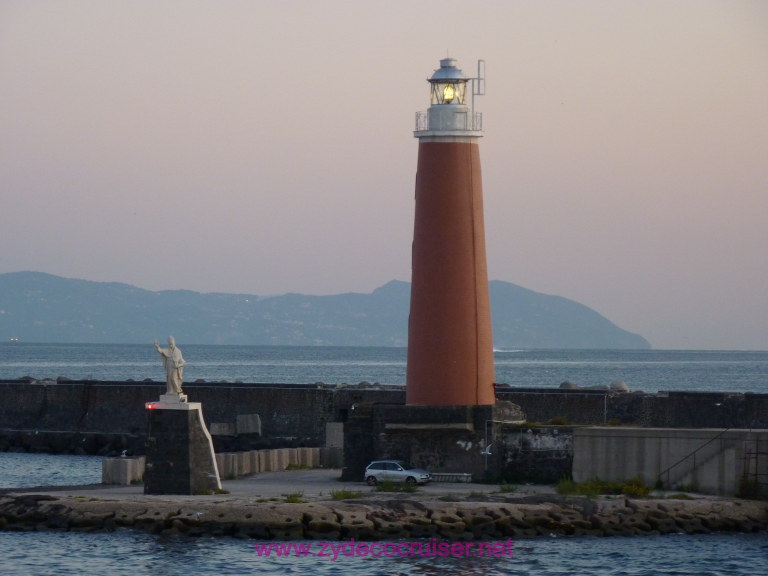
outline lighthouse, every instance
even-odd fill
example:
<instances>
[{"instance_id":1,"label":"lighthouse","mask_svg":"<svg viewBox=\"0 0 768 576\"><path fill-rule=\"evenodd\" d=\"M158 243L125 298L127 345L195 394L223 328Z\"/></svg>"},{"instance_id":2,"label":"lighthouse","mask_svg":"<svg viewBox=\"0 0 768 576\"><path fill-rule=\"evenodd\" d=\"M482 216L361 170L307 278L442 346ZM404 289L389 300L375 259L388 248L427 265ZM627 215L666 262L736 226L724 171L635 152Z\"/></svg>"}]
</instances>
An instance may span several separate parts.
<instances>
[{"instance_id":1,"label":"lighthouse","mask_svg":"<svg viewBox=\"0 0 768 576\"><path fill-rule=\"evenodd\" d=\"M481 116L474 111L474 96L484 93L483 62L479 61L477 78L467 78L452 58L444 58L429 80L431 103L428 111L417 113L415 136L419 141L415 193L415 207L406 386L406 404L435 406L458 405L490 405L495 403L492 329L488 286L479 141L482 136Z\"/></svg>"}]
</instances>

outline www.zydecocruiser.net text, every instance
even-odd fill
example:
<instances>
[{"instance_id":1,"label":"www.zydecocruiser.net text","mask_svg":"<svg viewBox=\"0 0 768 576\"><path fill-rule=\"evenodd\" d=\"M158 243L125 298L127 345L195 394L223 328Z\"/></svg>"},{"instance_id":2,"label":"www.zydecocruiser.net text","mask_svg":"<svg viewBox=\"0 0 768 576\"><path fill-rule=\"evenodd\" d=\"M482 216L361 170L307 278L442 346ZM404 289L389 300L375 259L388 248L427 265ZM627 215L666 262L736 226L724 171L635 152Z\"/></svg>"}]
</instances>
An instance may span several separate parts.
<instances>
[{"instance_id":1,"label":"www.zydecocruiser.net text","mask_svg":"<svg viewBox=\"0 0 768 576\"><path fill-rule=\"evenodd\" d=\"M513 557L513 541L466 542L444 541L434 538L426 541L396 542L358 542L353 539L343 542L257 542L253 545L259 557L310 557L327 558L334 562L342 557Z\"/></svg>"}]
</instances>

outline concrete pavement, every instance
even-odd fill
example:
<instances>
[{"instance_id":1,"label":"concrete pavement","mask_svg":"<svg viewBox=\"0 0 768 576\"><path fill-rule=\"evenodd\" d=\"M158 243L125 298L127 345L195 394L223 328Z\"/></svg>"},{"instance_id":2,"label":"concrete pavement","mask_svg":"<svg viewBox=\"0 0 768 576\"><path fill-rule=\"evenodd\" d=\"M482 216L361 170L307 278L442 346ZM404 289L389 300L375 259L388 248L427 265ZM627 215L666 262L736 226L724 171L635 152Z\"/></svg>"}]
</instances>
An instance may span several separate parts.
<instances>
[{"instance_id":1,"label":"concrete pavement","mask_svg":"<svg viewBox=\"0 0 768 576\"><path fill-rule=\"evenodd\" d=\"M303 500L323 500L331 498L331 493L341 489L363 493L366 497L378 495L392 497L400 493L381 493L362 482L341 482L341 469L310 469L306 470L289 470L260 473L231 480L222 480L222 488L229 493L206 496L164 495L143 495L144 484L137 484L128 486L108 485L96 485L8 490L16 495L27 493L61 495L76 497L98 498L107 500L168 499L198 499L202 498L220 500L251 498L278 498L283 499L286 495L300 493ZM425 499L445 497L451 495L461 496L500 493L500 486L495 484L433 482L419 487L416 494ZM514 495L553 493L553 486L527 485L514 486Z\"/></svg>"}]
</instances>

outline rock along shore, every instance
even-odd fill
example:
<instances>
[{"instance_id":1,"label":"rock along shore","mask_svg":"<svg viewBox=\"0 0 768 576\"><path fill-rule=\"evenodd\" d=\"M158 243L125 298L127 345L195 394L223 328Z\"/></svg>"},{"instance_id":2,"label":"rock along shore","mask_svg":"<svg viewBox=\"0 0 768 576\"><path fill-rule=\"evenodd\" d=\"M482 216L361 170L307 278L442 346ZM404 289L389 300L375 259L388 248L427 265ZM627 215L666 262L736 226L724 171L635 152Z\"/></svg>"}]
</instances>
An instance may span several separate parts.
<instances>
[{"instance_id":1,"label":"rock along shore","mask_svg":"<svg viewBox=\"0 0 768 576\"><path fill-rule=\"evenodd\" d=\"M601 498L546 496L508 497L501 501L457 501L425 500L413 495L397 498L391 495L340 501L329 500L300 503L264 502L246 498L215 500L180 500L151 498L127 500L115 500L42 494L0 495L0 530L112 531L121 528L137 529L157 534L168 534L228 536L259 540L385 540L419 538L438 538L448 540L493 540L558 535L626 536L677 533L698 534L719 531L758 532L768 530L768 502L706 498L698 500Z\"/></svg>"}]
</instances>

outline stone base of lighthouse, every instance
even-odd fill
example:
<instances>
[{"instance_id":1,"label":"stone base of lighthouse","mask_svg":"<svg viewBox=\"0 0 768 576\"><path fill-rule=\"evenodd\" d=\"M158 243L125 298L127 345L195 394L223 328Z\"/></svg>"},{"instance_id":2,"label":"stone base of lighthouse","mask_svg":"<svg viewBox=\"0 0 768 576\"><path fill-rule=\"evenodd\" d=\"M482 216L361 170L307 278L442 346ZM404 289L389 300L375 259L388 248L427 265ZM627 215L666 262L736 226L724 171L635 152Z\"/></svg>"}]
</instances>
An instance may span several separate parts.
<instances>
[{"instance_id":1,"label":"stone base of lighthouse","mask_svg":"<svg viewBox=\"0 0 768 576\"><path fill-rule=\"evenodd\" d=\"M362 481L365 467L371 460L382 459L404 460L412 466L426 469L433 473L452 475L474 481L498 477L504 464L503 453L498 447L499 429L504 424L522 423L526 417L518 405L508 402L499 402L494 405L472 406L409 406L385 404L358 404L344 427L344 463L342 481ZM495 444L498 448L488 453L487 446Z\"/></svg>"}]
</instances>

